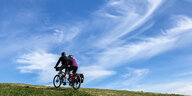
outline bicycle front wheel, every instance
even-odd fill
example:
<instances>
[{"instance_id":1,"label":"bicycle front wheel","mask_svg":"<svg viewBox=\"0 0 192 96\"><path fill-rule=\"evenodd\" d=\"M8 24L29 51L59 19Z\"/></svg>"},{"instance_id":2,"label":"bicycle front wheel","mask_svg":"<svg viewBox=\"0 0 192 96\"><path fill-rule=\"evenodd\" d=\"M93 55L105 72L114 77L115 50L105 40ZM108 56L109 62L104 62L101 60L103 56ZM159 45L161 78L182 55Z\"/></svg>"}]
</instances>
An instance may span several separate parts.
<instances>
[{"instance_id":1,"label":"bicycle front wheel","mask_svg":"<svg viewBox=\"0 0 192 96\"><path fill-rule=\"evenodd\" d=\"M60 76L58 75L56 75L53 80L53 84L55 88L59 88L60 87L62 82Z\"/></svg>"},{"instance_id":2,"label":"bicycle front wheel","mask_svg":"<svg viewBox=\"0 0 192 96\"><path fill-rule=\"evenodd\" d=\"M81 84L81 77L79 75L75 75L77 76L74 76L73 89L77 90L78 89L80 88Z\"/></svg>"}]
</instances>

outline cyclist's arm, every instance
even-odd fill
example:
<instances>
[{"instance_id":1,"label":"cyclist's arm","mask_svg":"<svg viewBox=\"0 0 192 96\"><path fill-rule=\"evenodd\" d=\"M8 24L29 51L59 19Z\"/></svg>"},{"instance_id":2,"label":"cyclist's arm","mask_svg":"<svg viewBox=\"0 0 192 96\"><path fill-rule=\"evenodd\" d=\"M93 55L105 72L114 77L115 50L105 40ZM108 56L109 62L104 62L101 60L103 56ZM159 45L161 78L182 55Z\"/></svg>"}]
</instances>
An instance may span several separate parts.
<instances>
[{"instance_id":1,"label":"cyclist's arm","mask_svg":"<svg viewBox=\"0 0 192 96\"><path fill-rule=\"evenodd\" d=\"M61 60L61 56L55 66L55 68L58 66Z\"/></svg>"},{"instance_id":2,"label":"cyclist's arm","mask_svg":"<svg viewBox=\"0 0 192 96\"><path fill-rule=\"evenodd\" d=\"M68 65L72 66L72 61L70 60L68 60Z\"/></svg>"}]
</instances>

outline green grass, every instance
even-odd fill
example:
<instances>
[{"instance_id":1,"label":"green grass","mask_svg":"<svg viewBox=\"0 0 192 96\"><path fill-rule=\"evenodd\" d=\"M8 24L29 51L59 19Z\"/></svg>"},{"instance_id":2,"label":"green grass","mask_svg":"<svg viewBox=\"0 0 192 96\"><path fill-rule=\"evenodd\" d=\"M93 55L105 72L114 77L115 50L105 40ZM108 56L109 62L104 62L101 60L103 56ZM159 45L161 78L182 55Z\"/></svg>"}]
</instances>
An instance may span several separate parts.
<instances>
[{"instance_id":1,"label":"green grass","mask_svg":"<svg viewBox=\"0 0 192 96\"><path fill-rule=\"evenodd\" d=\"M57 89L53 87L48 86L30 85L24 84L6 83L0 83L0 96L183 96L185 95L168 94L149 93L141 92L126 91L114 90L99 89L89 88L81 88L78 90L73 90L73 89L68 87L64 87Z\"/></svg>"}]
</instances>

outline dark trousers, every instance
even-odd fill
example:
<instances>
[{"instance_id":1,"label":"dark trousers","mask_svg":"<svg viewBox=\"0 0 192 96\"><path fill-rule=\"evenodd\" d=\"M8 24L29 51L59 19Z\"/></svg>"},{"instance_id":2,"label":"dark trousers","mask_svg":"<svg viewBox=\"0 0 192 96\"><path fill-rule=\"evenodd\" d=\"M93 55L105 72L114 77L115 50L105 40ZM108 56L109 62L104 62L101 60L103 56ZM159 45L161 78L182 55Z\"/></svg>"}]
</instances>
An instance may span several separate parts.
<instances>
[{"instance_id":1,"label":"dark trousers","mask_svg":"<svg viewBox=\"0 0 192 96\"><path fill-rule=\"evenodd\" d=\"M72 68L73 72L71 73L75 74L78 68L78 67L73 66Z\"/></svg>"}]
</instances>

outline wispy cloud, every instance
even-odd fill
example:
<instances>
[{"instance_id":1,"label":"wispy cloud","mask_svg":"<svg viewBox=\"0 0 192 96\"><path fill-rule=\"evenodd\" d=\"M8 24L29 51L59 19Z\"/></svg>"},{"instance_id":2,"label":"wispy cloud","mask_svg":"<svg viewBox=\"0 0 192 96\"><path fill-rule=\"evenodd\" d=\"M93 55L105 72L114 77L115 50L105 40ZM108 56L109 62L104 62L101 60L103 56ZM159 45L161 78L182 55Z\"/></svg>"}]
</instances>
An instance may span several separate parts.
<instances>
[{"instance_id":1,"label":"wispy cloud","mask_svg":"<svg viewBox=\"0 0 192 96\"><path fill-rule=\"evenodd\" d=\"M192 88L191 84L192 86L191 80L173 80L175 81L161 83L151 84L145 84L135 85L135 88L131 89L127 89L130 90L138 91L153 92L166 93L181 94L188 95L192 95Z\"/></svg>"},{"instance_id":2,"label":"wispy cloud","mask_svg":"<svg viewBox=\"0 0 192 96\"><path fill-rule=\"evenodd\" d=\"M142 79L148 74L149 70L149 69L144 68L142 69L130 68L126 68L125 70L124 68L124 73L126 74L123 74L119 77L118 77L113 81L107 85L106 84L105 88L120 89L134 86L138 81Z\"/></svg>"},{"instance_id":3,"label":"wispy cloud","mask_svg":"<svg viewBox=\"0 0 192 96\"><path fill-rule=\"evenodd\" d=\"M127 44L117 47L111 47L104 51L100 54L99 55L97 60L99 61L96 63L106 67L105 65L109 66L107 67L119 66L124 63L130 61L142 58L149 58L163 52L167 51L167 50L180 47L179 45L183 45L183 44L187 46L191 42L185 39L190 39L185 37L191 36L192 27L192 19L188 17L184 16L176 16L176 24L173 28L165 30L162 34L162 35L154 37L150 37L142 38L141 41L139 41L135 43L131 43ZM185 42L188 41L187 43ZM113 59L116 58L115 60ZM109 64L111 65L106 65Z\"/></svg>"},{"instance_id":4,"label":"wispy cloud","mask_svg":"<svg viewBox=\"0 0 192 96\"><path fill-rule=\"evenodd\" d=\"M45 51L38 51L40 52L36 51L38 52L33 52L26 54L23 55L18 58L16 62L23 64L17 67L17 69L19 69L21 73L37 73L38 75L38 79L37 77L38 82L45 82L43 83L51 82L52 80L52 79L56 73L53 67L54 67L59 56L54 54L43 52Z\"/></svg>"},{"instance_id":5,"label":"wispy cloud","mask_svg":"<svg viewBox=\"0 0 192 96\"><path fill-rule=\"evenodd\" d=\"M175 75L175 76L180 77L185 77L186 76L191 77L192 76L192 72L190 71L186 71L188 72L182 72Z\"/></svg>"},{"instance_id":6,"label":"wispy cloud","mask_svg":"<svg viewBox=\"0 0 192 96\"><path fill-rule=\"evenodd\" d=\"M105 46L111 44L113 44L119 42L120 37L122 37L126 35L140 26L150 18L152 14L161 4L163 0L152 0L136 1L118 0L112 0L106 4L106 6L99 11L98 10L98 14L104 14L104 16L109 17L117 17L112 19L113 20L119 24L114 24L114 27L111 27L107 30L109 31L106 36L97 42L98 46ZM142 3L142 8L140 4L140 3Z\"/></svg>"},{"instance_id":7,"label":"wispy cloud","mask_svg":"<svg viewBox=\"0 0 192 96\"><path fill-rule=\"evenodd\" d=\"M55 26L55 29L53 34L56 41L60 43L70 42L81 32L83 28L82 29L83 26L79 24L76 24L76 26Z\"/></svg>"},{"instance_id":8,"label":"wispy cloud","mask_svg":"<svg viewBox=\"0 0 192 96\"><path fill-rule=\"evenodd\" d=\"M108 76L110 76L116 74L116 73L117 72L108 70L101 68L103 67L95 66L87 66L85 67L80 67L79 71L83 73L84 74L86 79L85 80L86 82L90 82L91 81L99 78L99 80L100 80L107 77Z\"/></svg>"},{"instance_id":9,"label":"wispy cloud","mask_svg":"<svg viewBox=\"0 0 192 96\"><path fill-rule=\"evenodd\" d=\"M106 50L102 53L98 55L98 62L96 62L96 64L100 64L99 66L110 69L110 67L114 67L121 66L121 64L126 64L131 61L143 58L149 58L153 56L155 56L161 53L168 51L168 50L182 47L187 46L192 43L191 41L192 31L192 19L186 16L180 15L176 16L173 16L174 22L173 28L168 29L164 31L161 35L153 37L147 37L143 38L139 41L134 43L125 44L121 46L117 47L111 47ZM154 85L149 86L139 87L133 87L128 83L132 81L134 86L137 85L135 81L140 80L141 77L144 78L146 72L146 75L149 71L149 69L128 69L130 70L127 74L121 75L125 78L126 77L133 76L132 73L135 74L133 78L127 80L127 84L123 83L124 84L118 83L121 82L117 80L117 83L109 83L108 88L112 88L112 87L121 89L126 89L126 87L130 90L129 88L136 89L140 89L144 88L143 91L158 92L181 93L179 94L191 94L189 89L185 90L186 89L191 87L190 85L186 84L176 81L171 83L171 82L164 84L157 84L157 86L152 86ZM116 86L122 85L121 88ZM130 86L126 86L126 84L129 85ZM168 84L168 87L164 87L167 86ZM142 73L141 74L141 75L138 74ZM126 80L127 79L123 80L126 81Z\"/></svg>"}]
</instances>

